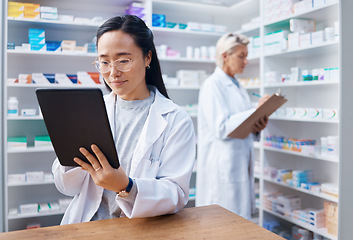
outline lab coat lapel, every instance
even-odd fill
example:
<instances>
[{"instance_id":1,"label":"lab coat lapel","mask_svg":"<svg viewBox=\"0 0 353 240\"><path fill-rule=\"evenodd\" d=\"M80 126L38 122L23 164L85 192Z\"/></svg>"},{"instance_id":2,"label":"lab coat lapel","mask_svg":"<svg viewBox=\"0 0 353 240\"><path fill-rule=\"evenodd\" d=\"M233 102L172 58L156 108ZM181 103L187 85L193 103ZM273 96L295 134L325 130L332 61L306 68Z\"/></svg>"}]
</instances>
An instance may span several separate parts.
<instances>
[{"instance_id":1,"label":"lab coat lapel","mask_svg":"<svg viewBox=\"0 0 353 240\"><path fill-rule=\"evenodd\" d=\"M164 104L164 100L160 93L156 89L156 93L155 102L151 106L150 111L143 128L135 150L134 155L132 160L131 169L132 176L133 176L137 168L140 161L145 158L150 157L152 145L154 144L161 135L167 126L167 122L162 115L162 114L172 110L167 107L168 104Z\"/></svg>"}]
</instances>

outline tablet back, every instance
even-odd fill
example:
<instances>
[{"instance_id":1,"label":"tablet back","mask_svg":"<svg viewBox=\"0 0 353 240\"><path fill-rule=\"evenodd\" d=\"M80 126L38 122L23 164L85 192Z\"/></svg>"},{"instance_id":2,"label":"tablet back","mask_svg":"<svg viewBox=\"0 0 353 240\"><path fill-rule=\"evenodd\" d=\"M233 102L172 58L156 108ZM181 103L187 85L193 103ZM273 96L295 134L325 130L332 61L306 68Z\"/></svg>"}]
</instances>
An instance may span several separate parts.
<instances>
[{"instance_id":1,"label":"tablet back","mask_svg":"<svg viewBox=\"0 0 353 240\"><path fill-rule=\"evenodd\" d=\"M61 165L66 166L79 166L72 160L75 156L87 162L86 158L79 152L79 147L84 147L92 153L90 145L96 144L104 154L113 168L119 168L119 163L118 158L103 98L102 90L98 89L38 89L36 92L37 97L45 123L55 151Z\"/></svg>"}]
</instances>

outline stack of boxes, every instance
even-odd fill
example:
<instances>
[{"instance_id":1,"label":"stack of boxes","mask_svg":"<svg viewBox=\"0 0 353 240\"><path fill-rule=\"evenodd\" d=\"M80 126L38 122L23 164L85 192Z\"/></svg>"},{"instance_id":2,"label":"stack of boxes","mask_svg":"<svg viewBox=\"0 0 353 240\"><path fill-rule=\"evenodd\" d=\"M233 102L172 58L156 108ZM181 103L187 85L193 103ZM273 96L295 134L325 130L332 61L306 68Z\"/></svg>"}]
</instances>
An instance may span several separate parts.
<instances>
[{"instance_id":1,"label":"stack of boxes","mask_svg":"<svg viewBox=\"0 0 353 240\"><path fill-rule=\"evenodd\" d=\"M40 5L38 4L28 3L24 3L24 18L31 19L40 19Z\"/></svg>"},{"instance_id":2,"label":"stack of boxes","mask_svg":"<svg viewBox=\"0 0 353 240\"><path fill-rule=\"evenodd\" d=\"M136 2L132 2L125 11L125 14L132 15L134 15L140 18L145 21L145 10L142 3Z\"/></svg>"},{"instance_id":3,"label":"stack of boxes","mask_svg":"<svg viewBox=\"0 0 353 240\"><path fill-rule=\"evenodd\" d=\"M338 208L337 203L331 202L324 202L325 219L326 229L327 227L327 232L332 235L337 236L338 228Z\"/></svg>"},{"instance_id":4,"label":"stack of boxes","mask_svg":"<svg viewBox=\"0 0 353 240\"><path fill-rule=\"evenodd\" d=\"M45 30L43 29L38 29L30 28L29 31L29 38L30 50L39 51L46 51L45 33Z\"/></svg>"},{"instance_id":5,"label":"stack of boxes","mask_svg":"<svg viewBox=\"0 0 353 240\"><path fill-rule=\"evenodd\" d=\"M40 8L40 17L41 19L52 20L58 20L58 9L56 7L52 7L42 6Z\"/></svg>"},{"instance_id":6,"label":"stack of boxes","mask_svg":"<svg viewBox=\"0 0 353 240\"><path fill-rule=\"evenodd\" d=\"M12 2L8 2L8 17L19 18L19 19L24 17L24 3Z\"/></svg>"}]
</instances>

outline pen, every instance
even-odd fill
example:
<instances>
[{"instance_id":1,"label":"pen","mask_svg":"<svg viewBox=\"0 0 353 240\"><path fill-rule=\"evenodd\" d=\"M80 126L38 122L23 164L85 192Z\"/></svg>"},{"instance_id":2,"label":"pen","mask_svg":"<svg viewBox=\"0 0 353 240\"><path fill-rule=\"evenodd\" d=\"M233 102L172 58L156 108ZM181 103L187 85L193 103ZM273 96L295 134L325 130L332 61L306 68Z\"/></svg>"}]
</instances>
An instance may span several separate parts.
<instances>
[{"instance_id":1,"label":"pen","mask_svg":"<svg viewBox=\"0 0 353 240\"><path fill-rule=\"evenodd\" d=\"M261 95L260 95L256 93L252 92L251 94L253 95L261 98Z\"/></svg>"}]
</instances>

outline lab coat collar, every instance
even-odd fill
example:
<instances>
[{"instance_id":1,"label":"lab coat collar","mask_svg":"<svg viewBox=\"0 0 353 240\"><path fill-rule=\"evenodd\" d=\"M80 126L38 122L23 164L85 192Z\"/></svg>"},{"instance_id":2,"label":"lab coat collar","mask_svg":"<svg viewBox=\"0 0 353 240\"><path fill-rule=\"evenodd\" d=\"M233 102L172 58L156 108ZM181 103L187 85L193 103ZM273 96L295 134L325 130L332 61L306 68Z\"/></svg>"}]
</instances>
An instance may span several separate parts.
<instances>
[{"instance_id":1,"label":"lab coat collar","mask_svg":"<svg viewBox=\"0 0 353 240\"><path fill-rule=\"evenodd\" d=\"M233 81L230 76L225 73L221 68L217 66L214 72L216 74L221 76L222 78L222 82L224 78L225 79L226 79L228 80L224 82L225 84L225 85L229 86L233 86L235 85ZM240 84L239 87L240 89Z\"/></svg>"}]
</instances>

